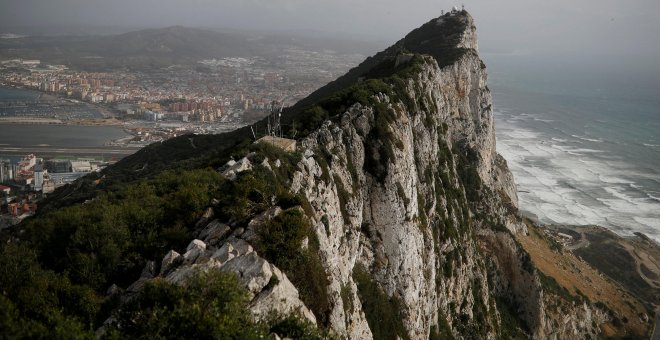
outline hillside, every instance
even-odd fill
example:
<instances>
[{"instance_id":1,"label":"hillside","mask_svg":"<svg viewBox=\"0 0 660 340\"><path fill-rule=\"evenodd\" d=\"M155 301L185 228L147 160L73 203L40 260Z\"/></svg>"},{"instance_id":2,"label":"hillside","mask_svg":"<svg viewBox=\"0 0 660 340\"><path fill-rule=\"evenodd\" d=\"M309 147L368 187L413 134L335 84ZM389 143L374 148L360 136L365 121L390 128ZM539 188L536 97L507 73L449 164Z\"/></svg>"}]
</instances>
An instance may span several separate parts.
<instances>
[{"instance_id":1,"label":"hillside","mask_svg":"<svg viewBox=\"0 0 660 340\"><path fill-rule=\"evenodd\" d=\"M17 58L37 59L54 64L65 64L73 68L93 71L126 68L141 70L165 67L175 64L194 64L200 60L206 59L232 57L252 57L257 56L267 58L280 55L288 48L299 48L312 51L335 50L341 53L368 53L375 48L373 43L357 42L346 39L317 38L308 36L277 34L265 34L254 32L222 32L211 30L178 26L143 30L108 36L38 36L13 39L0 39L0 58L5 59Z\"/></svg>"},{"instance_id":2,"label":"hillside","mask_svg":"<svg viewBox=\"0 0 660 340\"><path fill-rule=\"evenodd\" d=\"M448 13L431 21L285 112L286 135L296 139L297 150L289 153L267 143L254 143L247 128L216 136L188 135L150 146L103 171L56 192L38 215L4 234L0 259L0 308L4 330L18 337L33 337L40 334L114 338L167 337L260 338L274 334L281 338L418 339L547 339L594 338L605 335L642 338L649 335L652 323L643 305L614 282L598 279L596 270L570 256L554 252L550 242L518 216L516 187L505 160L496 153L492 103L485 66L479 56L473 17L464 11ZM614 297L597 295L588 280L605 292L618 292Z\"/></svg>"}]
</instances>

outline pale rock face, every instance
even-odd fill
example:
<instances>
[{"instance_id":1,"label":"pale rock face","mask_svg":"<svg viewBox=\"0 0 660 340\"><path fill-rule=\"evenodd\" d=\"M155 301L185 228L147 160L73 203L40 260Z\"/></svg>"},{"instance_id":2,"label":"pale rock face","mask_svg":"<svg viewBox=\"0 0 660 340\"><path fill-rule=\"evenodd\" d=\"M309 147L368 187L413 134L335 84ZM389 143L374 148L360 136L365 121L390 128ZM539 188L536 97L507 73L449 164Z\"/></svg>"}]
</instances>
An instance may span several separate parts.
<instances>
[{"instance_id":1,"label":"pale rock face","mask_svg":"<svg viewBox=\"0 0 660 340\"><path fill-rule=\"evenodd\" d=\"M236 162L237 161L230 160L225 166L222 172L223 176L231 180L235 179L238 174L244 171L251 170L253 166L247 157L243 157L243 158Z\"/></svg>"},{"instance_id":2,"label":"pale rock face","mask_svg":"<svg viewBox=\"0 0 660 340\"><path fill-rule=\"evenodd\" d=\"M359 308L347 319L338 293L342 285L348 285L356 293L351 273L358 262L373 269L373 275L389 295L399 296L404 303L404 322L411 338L427 338L431 326L437 324L438 309L446 314L463 313L472 317L473 285L478 285L482 301L488 301L488 286L482 260L476 254L476 245L466 240L447 240L436 248L429 226L420 226L420 211L424 210L429 220L438 219L438 213L447 214L445 199L435 200L436 184L427 182L426 171L441 171L447 164L439 158L439 138L450 147L459 143L465 143L478 154L478 174L486 186L495 188L498 182L495 160L496 156L490 93L486 87L486 74L478 57L469 53L453 65L440 70L433 59L428 58L418 78L408 82L407 91L422 102L416 112L408 112L385 95L379 95L378 100L389 105L398 115L392 124L393 139L401 141L401 145L393 147L394 159L388 166L388 173L382 184L370 175L360 171L353 175L347 164L361 170L365 163L366 137L375 124L372 108L357 104L348 110L337 125L328 122L319 130L301 142L304 158L293 180L292 191L304 193L316 212L317 230L322 255L330 277L331 302L334 306L330 319L331 327L344 337L359 338L369 333L369 327ZM333 180L328 183L320 180L322 170L312 155L320 148L331 151L336 160L331 162L329 171ZM447 261L445 256L459 246L463 249L463 256L458 257L453 274L444 280L435 280L438 268ZM341 210L340 187L349 192L350 199ZM470 40L475 34L469 33L462 38L466 47L477 48ZM329 235L320 221L324 215L329 222ZM458 215L450 212L449 216L454 224L460 224ZM370 231L369 237L361 229L365 224ZM449 310L451 301L458 302L454 310ZM456 177L456 167L450 166L449 170ZM454 181L446 185L455 187L459 184ZM447 131L441 131L443 123L447 125ZM433 126L426 126L430 120Z\"/></svg>"},{"instance_id":3,"label":"pale rock face","mask_svg":"<svg viewBox=\"0 0 660 340\"><path fill-rule=\"evenodd\" d=\"M291 179L290 191L305 197L312 207L311 221L318 239L320 256L327 275L330 306L329 328L339 336L351 339L371 339L373 335L362 307L358 286L352 276L357 264L367 268L371 277L388 296L397 298L401 303L400 316L411 339L428 339L432 328L447 323L455 337L495 339L500 318L495 306L495 297L505 297L520 306L520 314L529 326L532 338L570 338L596 334L591 321L603 320L586 306L577 306L560 321L544 312L545 297L537 274L525 261L524 252L509 233L527 232L517 215L517 191L505 160L496 153L492 99L487 84L486 70L477 54L476 31L469 15L467 28L460 37L458 46L471 49L451 65L440 68L433 57L425 57L420 72L404 81L405 91L414 101L412 109L399 100L381 93L373 98L393 113L394 119L387 122L392 156L386 163L387 174L376 176L370 172L368 158L375 157L370 132L376 128L379 117L373 106L355 104L336 120L328 121L298 144L302 157ZM281 213L281 209L275 207L257 216L246 226L229 231L227 225L213 221L192 242L183 256L171 252L163 259L160 275L169 281L182 284L196 270L217 270L233 272L252 295L251 310L259 320L272 313L295 314L316 323L316 318L300 299L297 290L280 270L257 254L249 243L254 241L264 223ZM238 173L252 168L248 158L224 166L223 174L231 180ZM325 154L333 156L327 164L316 161ZM472 185L481 188L475 195ZM347 297L352 306L343 306ZM276 159L274 167L282 164ZM180 265L179 256L186 261Z\"/></svg>"},{"instance_id":4,"label":"pale rock face","mask_svg":"<svg viewBox=\"0 0 660 340\"><path fill-rule=\"evenodd\" d=\"M165 256L162 261L161 264L159 276L167 273L176 263L178 261L181 259L181 255L175 251L174 250L170 250Z\"/></svg>"},{"instance_id":5,"label":"pale rock face","mask_svg":"<svg viewBox=\"0 0 660 340\"><path fill-rule=\"evenodd\" d=\"M498 312L492 308L493 294L512 297L522 307L521 314L532 329L532 337L540 339L555 333L568 334L549 322L544 310L543 291L536 272L523 263L523 251L508 233L491 231L492 223L500 224L514 233L526 232L526 227L517 216L517 190L505 160L496 153L492 98L487 86L487 73L477 54L468 52L452 65L440 69L434 59L427 57L419 75L407 81L406 92L417 101L415 109L408 109L400 102L381 93L374 99L387 105L397 115L393 122L389 122L394 156L387 166L387 174L381 182L365 170L365 157L370 157L367 137L376 124L373 107L356 104L347 110L338 122L325 122L321 128L299 143L303 157L293 178L291 190L306 197L314 210L314 220L322 258L330 283L328 289L331 303L330 326L338 335L353 339L371 338L371 331L359 303L353 303L353 313L347 316L340 296L342 287L348 287L354 301L360 301L352 273L358 262L370 270L373 277L388 295L398 297L403 303L402 317L409 336L414 339L428 338L432 326L438 325L440 317L451 315L447 322L459 339L469 333L457 319L460 315L485 327L481 337L492 339L497 337ZM493 221L473 216L460 196L469 192L458 179L465 164L459 164L461 152L468 159L486 192L477 202L469 203L475 211L493 217ZM477 47L474 25L462 35L460 46L476 51ZM323 180L324 169L316 160L319 154L332 154L328 167L329 179ZM584 329L576 334L589 334L591 326L585 324ZM440 233L449 233L449 237L436 237L433 227ZM451 155L443 154L443 145L449 150ZM461 193L452 198L448 191ZM472 225L464 218L472 216ZM495 282L489 284L489 277L495 277ZM433 173L444 173L435 179ZM568 318L575 321L575 313Z\"/></svg>"},{"instance_id":6,"label":"pale rock face","mask_svg":"<svg viewBox=\"0 0 660 340\"><path fill-rule=\"evenodd\" d=\"M270 270L270 266L265 260L258 256L253 252L242 256L236 257L226 262L221 268L222 271L227 271L237 273L240 281L251 293L255 294L261 291L268 283L272 276L272 271Z\"/></svg>"},{"instance_id":7,"label":"pale rock face","mask_svg":"<svg viewBox=\"0 0 660 340\"><path fill-rule=\"evenodd\" d=\"M568 307L562 307L555 315L548 315L544 320L544 329L548 330L544 337L535 336L536 339L549 339L553 340L570 339L595 339L599 337L599 332L598 327L594 329L593 324L601 324L608 321L608 316L605 312L598 309L592 309L586 304L580 304Z\"/></svg>"},{"instance_id":8,"label":"pale rock face","mask_svg":"<svg viewBox=\"0 0 660 340\"><path fill-rule=\"evenodd\" d=\"M186 254L185 252L183 255L184 260L185 258L185 262L191 263L195 261L201 254L203 254L206 249L206 245L203 241L195 239L191 242L187 248Z\"/></svg>"},{"instance_id":9,"label":"pale rock face","mask_svg":"<svg viewBox=\"0 0 660 340\"><path fill-rule=\"evenodd\" d=\"M194 240L187 248L188 257L179 255L173 251L168 252L162 261L160 277L172 283L184 285L189 277L198 271L217 270L236 274L239 281L248 291L250 295L250 309L257 320L263 320L274 315L296 315L316 324L316 319L313 313L301 301L297 290L282 271L261 257L254 251L253 247L244 240L230 237L219 247L208 245L200 240ZM138 291L151 278L138 280L134 286L134 291ZM182 262L179 258L187 260ZM274 283L270 284L272 278Z\"/></svg>"},{"instance_id":10,"label":"pale rock face","mask_svg":"<svg viewBox=\"0 0 660 340\"><path fill-rule=\"evenodd\" d=\"M270 269L273 276L277 277L278 283L270 289L264 289L251 301L250 308L258 320L262 320L274 315L300 315L316 324L316 319L309 309L304 305L300 299L296 288L277 267L270 265Z\"/></svg>"},{"instance_id":11,"label":"pale rock face","mask_svg":"<svg viewBox=\"0 0 660 340\"><path fill-rule=\"evenodd\" d=\"M230 231L230 227L227 225L217 220L213 220L199 233L198 238L208 245L217 245Z\"/></svg>"}]
</instances>

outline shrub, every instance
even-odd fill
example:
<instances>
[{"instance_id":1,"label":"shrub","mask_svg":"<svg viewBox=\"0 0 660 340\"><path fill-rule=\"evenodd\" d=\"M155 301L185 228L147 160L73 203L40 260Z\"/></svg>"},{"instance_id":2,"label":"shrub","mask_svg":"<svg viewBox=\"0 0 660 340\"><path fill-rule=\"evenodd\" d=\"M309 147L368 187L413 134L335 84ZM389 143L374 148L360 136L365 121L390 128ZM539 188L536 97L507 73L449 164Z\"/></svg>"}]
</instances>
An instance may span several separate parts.
<instances>
[{"instance_id":1,"label":"shrub","mask_svg":"<svg viewBox=\"0 0 660 340\"><path fill-rule=\"evenodd\" d=\"M358 292L367 321L375 339L410 339L403 323L401 313L402 303L397 296L389 297L385 291L372 279L366 269L360 265L356 265L353 272L353 277L358 287Z\"/></svg>"},{"instance_id":2,"label":"shrub","mask_svg":"<svg viewBox=\"0 0 660 340\"><path fill-rule=\"evenodd\" d=\"M265 258L283 270L294 285L298 288L302 300L312 311L321 324L327 324L330 307L327 292L328 279L318 253L319 247L317 238L306 216L298 209L293 208L285 211L263 226L260 231L260 239L256 247L257 251ZM308 249L302 249L301 245L305 237L308 241Z\"/></svg>"},{"instance_id":3,"label":"shrub","mask_svg":"<svg viewBox=\"0 0 660 340\"><path fill-rule=\"evenodd\" d=\"M233 274L216 271L205 273L198 273L190 279L185 287L171 284L159 279L148 283L138 297L123 307L111 329L107 333L108 338L138 338L142 337L157 338L242 339L258 339L266 332L253 322L247 304L247 293Z\"/></svg>"}]
</instances>

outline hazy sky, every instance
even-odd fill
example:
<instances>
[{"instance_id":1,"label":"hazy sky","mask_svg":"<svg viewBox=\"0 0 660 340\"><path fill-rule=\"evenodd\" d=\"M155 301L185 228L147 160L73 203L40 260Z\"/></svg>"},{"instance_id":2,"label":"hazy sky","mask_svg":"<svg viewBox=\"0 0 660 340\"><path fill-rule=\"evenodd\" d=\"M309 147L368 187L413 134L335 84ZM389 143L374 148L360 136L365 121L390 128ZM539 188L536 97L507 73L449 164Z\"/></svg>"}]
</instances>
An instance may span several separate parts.
<instances>
[{"instance_id":1,"label":"hazy sky","mask_svg":"<svg viewBox=\"0 0 660 340\"><path fill-rule=\"evenodd\" d=\"M390 43L397 40L409 31L454 5L460 6L461 2L438 0L166 0L0 0L0 23L5 27L14 25L27 26L87 25L102 26L161 27L174 25L283 31L292 30L307 30L333 32L340 36L349 36L353 33ZM465 2L466 8L476 18L482 52L536 52L570 54L611 54L660 56L660 0L473 0Z\"/></svg>"}]
</instances>

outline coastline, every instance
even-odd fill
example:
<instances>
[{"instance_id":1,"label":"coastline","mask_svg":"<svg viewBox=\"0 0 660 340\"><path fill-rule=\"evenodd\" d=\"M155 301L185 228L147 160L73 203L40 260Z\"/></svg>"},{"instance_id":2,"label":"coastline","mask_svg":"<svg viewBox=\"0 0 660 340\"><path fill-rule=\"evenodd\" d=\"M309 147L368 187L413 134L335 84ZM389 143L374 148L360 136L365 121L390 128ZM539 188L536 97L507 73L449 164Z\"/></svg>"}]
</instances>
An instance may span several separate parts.
<instances>
[{"instance_id":1,"label":"coastline","mask_svg":"<svg viewBox=\"0 0 660 340\"><path fill-rule=\"evenodd\" d=\"M641 232L660 242L660 202L658 193L660 186L656 169L658 150L641 144L628 141L631 132L623 129L617 139L590 135L588 140L565 124L562 114L572 116L574 112L567 109L563 114L550 110L546 112L529 111L526 107L517 107L513 99L501 102L496 112L497 134L497 150L506 160L516 182L521 213L542 224L575 225L601 225L623 236L628 236L636 232ZM616 123L599 123L602 129L616 127ZM578 124L581 130L583 124Z\"/></svg>"},{"instance_id":2,"label":"coastline","mask_svg":"<svg viewBox=\"0 0 660 340\"><path fill-rule=\"evenodd\" d=\"M0 125L5 124L40 125L65 125L88 126L123 126L124 122L115 118L100 118L78 119L66 120L46 118L35 118L13 117L0 117Z\"/></svg>"},{"instance_id":3,"label":"coastline","mask_svg":"<svg viewBox=\"0 0 660 340\"><path fill-rule=\"evenodd\" d=\"M14 120L0 120L0 155L17 156L33 153L43 157L68 155L85 156L97 155L120 158L135 153L144 145L123 142L134 138L121 124L103 124L103 122L78 121L66 124L58 122L54 124L49 124L50 120L39 120L37 124L32 118L18 123Z\"/></svg>"},{"instance_id":4,"label":"coastline","mask_svg":"<svg viewBox=\"0 0 660 340\"><path fill-rule=\"evenodd\" d=\"M37 118L16 116L6 117L0 117L0 124L41 124L64 125L97 126L114 126L123 125L122 121L117 119L111 108L103 106L83 100L74 99L59 93L53 93L42 91L38 89L27 87L21 84L5 83L0 83L0 88L10 89L14 90L27 91L33 93L38 97L35 102L44 101L42 100L51 101L57 99L64 100L90 106L97 110L103 115L103 118L83 118L64 120L57 118ZM0 97L0 102L3 100Z\"/></svg>"}]
</instances>

